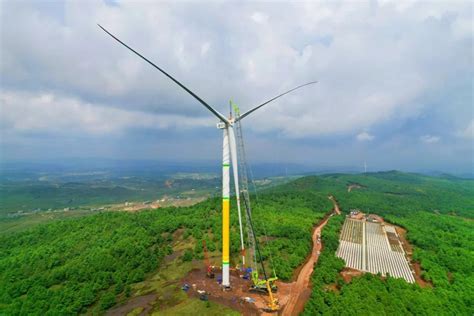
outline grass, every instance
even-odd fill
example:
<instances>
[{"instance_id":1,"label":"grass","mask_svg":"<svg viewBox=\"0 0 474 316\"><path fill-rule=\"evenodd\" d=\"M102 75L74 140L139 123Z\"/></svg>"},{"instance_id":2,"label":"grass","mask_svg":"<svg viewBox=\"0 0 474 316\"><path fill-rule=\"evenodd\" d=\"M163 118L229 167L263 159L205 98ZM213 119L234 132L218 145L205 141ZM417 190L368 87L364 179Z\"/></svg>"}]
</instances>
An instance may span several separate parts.
<instances>
[{"instance_id":1,"label":"grass","mask_svg":"<svg viewBox=\"0 0 474 316\"><path fill-rule=\"evenodd\" d=\"M143 313L144 308L142 307L137 307L127 314L127 316L138 316L142 311Z\"/></svg>"},{"instance_id":2,"label":"grass","mask_svg":"<svg viewBox=\"0 0 474 316\"><path fill-rule=\"evenodd\" d=\"M177 305L165 310L161 311L157 311L152 313L153 316L157 316L190 315L229 315L239 315L241 314L229 308L219 304L209 301L205 302L194 298L188 298L183 301Z\"/></svg>"},{"instance_id":3,"label":"grass","mask_svg":"<svg viewBox=\"0 0 474 316\"><path fill-rule=\"evenodd\" d=\"M178 256L164 263L155 274L149 276L145 281L137 283L133 285L133 297L154 293L157 293L157 299L153 303L154 309L158 315L176 315L176 313L183 315L187 313L187 309L181 310L181 307L175 306L186 305L189 299L185 293L181 289L180 281L187 273L196 268L201 268L203 264L202 260L196 260L183 262L180 254ZM174 241L173 251L182 254L184 249L189 249L193 244L192 236L184 240L182 234L178 239ZM209 311L218 313L214 315L221 315L219 305L213 304L218 306L211 307ZM135 310L128 314L132 315Z\"/></svg>"},{"instance_id":4,"label":"grass","mask_svg":"<svg viewBox=\"0 0 474 316\"><path fill-rule=\"evenodd\" d=\"M36 226L39 224L50 222L55 220L59 220L70 219L84 216L89 215L97 213L95 212L83 210L66 211L56 212L41 212L22 216L15 218L0 218L0 234L8 234L23 231Z\"/></svg>"},{"instance_id":5,"label":"grass","mask_svg":"<svg viewBox=\"0 0 474 316\"><path fill-rule=\"evenodd\" d=\"M194 298L189 298L181 288L180 279L193 269L202 267L203 263L199 260L194 260L190 262L182 262L180 256L167 263L154 275L142 282L138 283L133 286L134 296L138 296L145 295L149 293L157 293L157 298L153 305L153 315L161 316L170 315L240 315L238 312L219 304L212 302L204 302ZM139 307L130 312L127 316L133 316L137 315L142 311Z\"/></svg>"}]
</instances>

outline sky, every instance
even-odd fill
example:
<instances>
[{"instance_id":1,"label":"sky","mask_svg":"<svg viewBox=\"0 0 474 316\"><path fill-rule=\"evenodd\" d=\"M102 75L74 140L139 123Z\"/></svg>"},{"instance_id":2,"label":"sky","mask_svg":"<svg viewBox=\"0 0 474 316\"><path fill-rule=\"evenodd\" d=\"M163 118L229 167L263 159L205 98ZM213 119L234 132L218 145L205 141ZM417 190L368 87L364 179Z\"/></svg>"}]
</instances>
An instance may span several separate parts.
<instances>
[{"instance_id":1,"label":"sky","mask_svg":"<svg viewBox=\"0 0 474 316\"><path fill-rule=\"evenodd\" d=\"M302 83L317 80L317 84L303 88L268 105L242 121L248 160L252 163L302 164L318 168L350 166L362 169L366 160L368 171L395 169L408 171L435 170L457 173L474 172L473 31L473 4L469 1L259 1L53 1L4 1L0 2L1 53L0 58L0 160L5 161L27 160L32 161L102 158L177 161L219 161L221 153L222 134L216 127L217 120L198 102L159 72L116 42L98 27L97 22L181 81L204 100L223 113L227 113L230 98L244 111Z\"/></svg>"}]
</instances>

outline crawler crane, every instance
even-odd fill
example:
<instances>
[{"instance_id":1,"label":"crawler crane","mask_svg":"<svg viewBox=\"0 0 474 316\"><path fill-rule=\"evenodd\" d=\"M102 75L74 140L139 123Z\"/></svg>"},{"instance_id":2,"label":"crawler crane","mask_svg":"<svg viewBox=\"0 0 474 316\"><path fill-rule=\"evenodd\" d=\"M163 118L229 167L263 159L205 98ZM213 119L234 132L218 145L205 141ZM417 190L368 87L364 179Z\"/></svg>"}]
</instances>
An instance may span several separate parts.
<instances>
[{"instance_id":1,"label":"crawler crane","mask_svg":"<svg viewBox=\"0 0 474 316\"><path fill-rule=\"evenodd\" d=\"M278 279L274 270L274 276L269 278L266 272L263 262L258 241L255 235L255 231L253 226L249 192L247 171L249 170L246 161L246 157L241 124L239 119L240 115L240 109L231 101L231 105L237 118L235 126L237 149L240 173L240 192L244 204L247 236L249 253L251 258L250 262L251 272L251 278L252 284L249 291L268 293L269 297L269 301L266 310L269 311L279 311L278 299L274 297L273 293L277 292L277 287L275 281ZM264 278L260 280L259 276L257 262L257 255L260 262Z\"/></svg>"}]
</instances>

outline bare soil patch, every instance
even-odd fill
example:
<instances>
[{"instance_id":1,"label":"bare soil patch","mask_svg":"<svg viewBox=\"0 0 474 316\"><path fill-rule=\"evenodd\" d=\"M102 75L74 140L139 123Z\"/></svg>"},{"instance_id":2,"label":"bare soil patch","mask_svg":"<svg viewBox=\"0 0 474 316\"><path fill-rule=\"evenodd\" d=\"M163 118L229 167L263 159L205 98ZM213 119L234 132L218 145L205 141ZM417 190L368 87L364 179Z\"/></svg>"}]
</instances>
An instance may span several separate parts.
<instances>
[{"instance_id":1,"label":"bare soil patch","mask_svg":"<svg viewBox=\"0 0 474 316\"><path fill-rule=\"evenodd\" d=\"M394 226L400 239L403 248L408 257L411 264L415 272L415 280L417 284L424 288L427 287L433 287L432 283L428 281L423 279L421 266L419 262L413 262L412 256L413 254L413 248L411 244L406 240L406 235L407 231L403 228L398 226Z\"/></svg>"},{"instance_id":2,"label":"bare soil patch","mask_svg":"<svg viewBox=\"0 0 474 316\"><path fill-rule=\"evenodd\" d=\"M260 315L263 313L262 309L265 308L268 300L268 295L253 293L249 291L251 281L241 278L238 271L232 271L230 278L232 288L225 292L217 280L221 276L221 271L216 271L216 278L211 279L206 276L206 269L204 268L192 270L186 277L182 279L182 285L187 284L191 287L187 292L188 296L197 298L201 297L199 291L205 291L208 295L208 299L212 301L226 306L238 311L244 315ZM278 292L284 291L285 285L281 283L277 283L279 288ZM250 303L244 300L247 296L255 300L255 303Z\"/></svg>"},{"instance_id":3,"label":"bare soil patch","mask_svg":"<svg viewBox=\"0 0 474 316\"><path fill-rule=\"evenodd\" d=\"M351 282L352 278L360 276L364 274L362 271L346 267L340 272L340 274L345 282L347 283Z\"/></svg>"},{"instance_id":4,"label":"bare soil patch","mask_svg":"<svg viewBox=\"0 0 474 316\"><path fill-rule=\"evenodd\" d=\"M419 262L413 262L412 265L414 269L415 273L415 279L418 285L420 285L420 287L425 288L427 287L432 288L433 286L434 285L430 282L423 279L422 275L422 271L421 266Z\"/></svg>"},{"instance_id":5,"label":"bare soil patch","mask_svg":"<svg viewBox=\"0 0 474 316\"><path fill-rule=\"evenodd\" d=\"M155 293L139 296L130 299L123 305L115 307L107 311L105 315L112 316L119 316L126 315L133 310L137 308L143 308L139 315L147 315L152 309L157 296Z\"/></svg>"},{"instance_id":6,"label":"bare soil patch","mask_svg":"<svg viewBox=\"0 0 474 316\"><path fill-rule=\"evenodd\" d=\"M325 285L325 289L329 290L330 291L338 293L339 291L339 289L337 285L335 284L330 284L326 286Z\"/></svg>"},{"instance_id":7,"label":"bare soil patch","mask_svg":"<svg viewBox=\"0 0 474 316\"><path fill-rule=\"evenodd\" d=\"M160 200L139 202L130 202L115 204L108 205L104 206L108 211L115 211L136 212L153 209L172 206L178 207L182 207L191 206L205 200L208 196L196 196L198 197L178 198L171 198L165 197Z\"/></svg>"},{"instance_id":8,"label":"bare soil patch","mask_svg":"<svg viewBox=\"0 0 474 316\"><path fill-rule=\"evenodd\" d=\"M347 186L347 191L350 192L355 189L362 189L367 187L358 183L349 183Z\"/></svg>"},{"instance_id":9,"label":"bare soil patch","mask_svg":"<svg viewBox=\"0 0 474 316\"><path fill-rule=\"evenodd\" d=\"M338 215L342 214L341 213L338 203L335 197L331 195L327 197L333 202L334 209L334 212Z\"/></svg>"}]
</instances>

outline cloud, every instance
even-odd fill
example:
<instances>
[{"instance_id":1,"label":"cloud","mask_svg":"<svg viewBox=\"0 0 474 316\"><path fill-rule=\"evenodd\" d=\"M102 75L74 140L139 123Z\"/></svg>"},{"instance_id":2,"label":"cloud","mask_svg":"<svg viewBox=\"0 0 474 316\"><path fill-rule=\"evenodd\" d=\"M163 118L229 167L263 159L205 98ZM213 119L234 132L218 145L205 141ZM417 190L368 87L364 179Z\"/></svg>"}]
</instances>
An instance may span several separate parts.
<instances>
[{"instance_id":1,"label":"cloud","mask_svg":"<svg viewBox=\"0 0 474 316\"><path fill-rule=\"evenodd\" d=\"M243 2L238 4L231 2L182 3L174 1L121 1L112 6L100 1L72 1L45 3L21 1L1 1L0 35L2 51L0 60L1 94L6 103L1 105L2 141L9 137L46 133L86 135L118 134L141 129L144 135L158 130L208 127L213 131L216 120L204 107L164 76L110 38L95 25L99 22L124 41L174 76L222 113L227 113L229 99L234 100L244 111L304 82L319 80L317 85L305 87L266 106L242 121L249 136L265 138L260 142L292 144L292 156L302 156L310 144L343 140L334 150L340 150L345 141L371 141L374 149L378 143L390 142L400 130L406 134L400 148L419 142L422 135L441 120L444 126L435 137L442 139L448 152L468 152L472 147L472 124L458 132L457 127L472 115L472 38L472 3L443 1L419 2L366 1L358 2ZM456 145L447 140L457 134ZM415 145L409 154L418 154Z\"/></svg>"},{"instance_id":2,"label":"cloud","mask_svg":"<svg viewBox=\"0 0 474 316\"><path fill-rule=\"evenodd\" d=\"M211 46L210 42L206 42L202 44L200 54L201 52L201 56L205 56L208 52Z\"/></svg>"},{"instance_id":3,"label":"cloud","mask_svg":"<svg viewBox=\"0 0 474 316\"><path fill-rule=\"evenodd\" d=\"M374 136L365 131L358 134L357 133L356 139L359 141L370 141L374 139Z\"/></svg>"},{"instance_id":4,"label":"cloud","mask_svg":"<svg viewBox=\"0 0 474 316\"><path fill-rule=\"evenodd\" d=\"M0 130L4 133L10 133L15 132L20 134L41 133L77 134L85 133L93 135L114 134L126 132L131 129L141 128L146 129L186 129L212 125L213 121L205 118L196 118L182 119L174 115L156 115L148 113L118 109L99 104L85 103L79 99L60 96L50 93L26 93L10 91L0 93L0 102L2 106L2 115L0 119Z\"/></svg>"},{"instance_id":5,"label":"cloud","mask_svg":"<svg viewBox=\"0 0 474 316\"><path fill-rule=\"evenodd\" d=\"M319 85L308 87L267 106L252 116L249 128L262 133L279 131L288 137L297 138L342 134L350 135L363 128L376 126L392 120L403 120L417 117L429 104L422 101L425 96L442 88L444 82L457 80L459 74L468 73L473 66L469 57L471 31L462 26L470 21L468 5L461 3L448 6L429 3L413 3L406 7L384 2L375 7L369 3L346 3L342 6L333 3L263 4L257 10L251 1L242 5L209 3L204 6L190 3L185 6L168 2L121 2L118 7L94 2L64 2L63 17L55 19L27 2L2 2L3 12L14 12L3 16L1 73L5 74L3 82L8 89L23 89L48 91L81 99L85 102L119 108L147 112L190 117L209 115L205 109L168 79L115 42L95 26L98 21L123 40L182 81L205 100L224 112L231 97L245 110L303 82L318 79ZM242 22L248 17L266 27ZM225 19L220 18L223 11L230 12ZM336 116L339 124L332 124ZM438 53L432 54L434 46Z\"/></svg>"},{"instance_id":6,"label":"cloud","mask_svg":"<svg viewBox=\"0 0 474 316\"><path fill-rule=\"evenodd\" d=\"M430 144L437 143L439 142L440 138L441 137L430 135L424 135L420 137L420 140L424 143Z\"/></svg>"},{"instance_id":7,"label":"cloud","mask_svg":"<svg viewBox=\"0 0 474 316\"><path fill-rule=\"evenodd\" d=\"M255 12L251 15L251 19L255 22L259 24L263 24L267 22L268 18L268 16L261 12Z\"/></svg>"}]
</instances>

